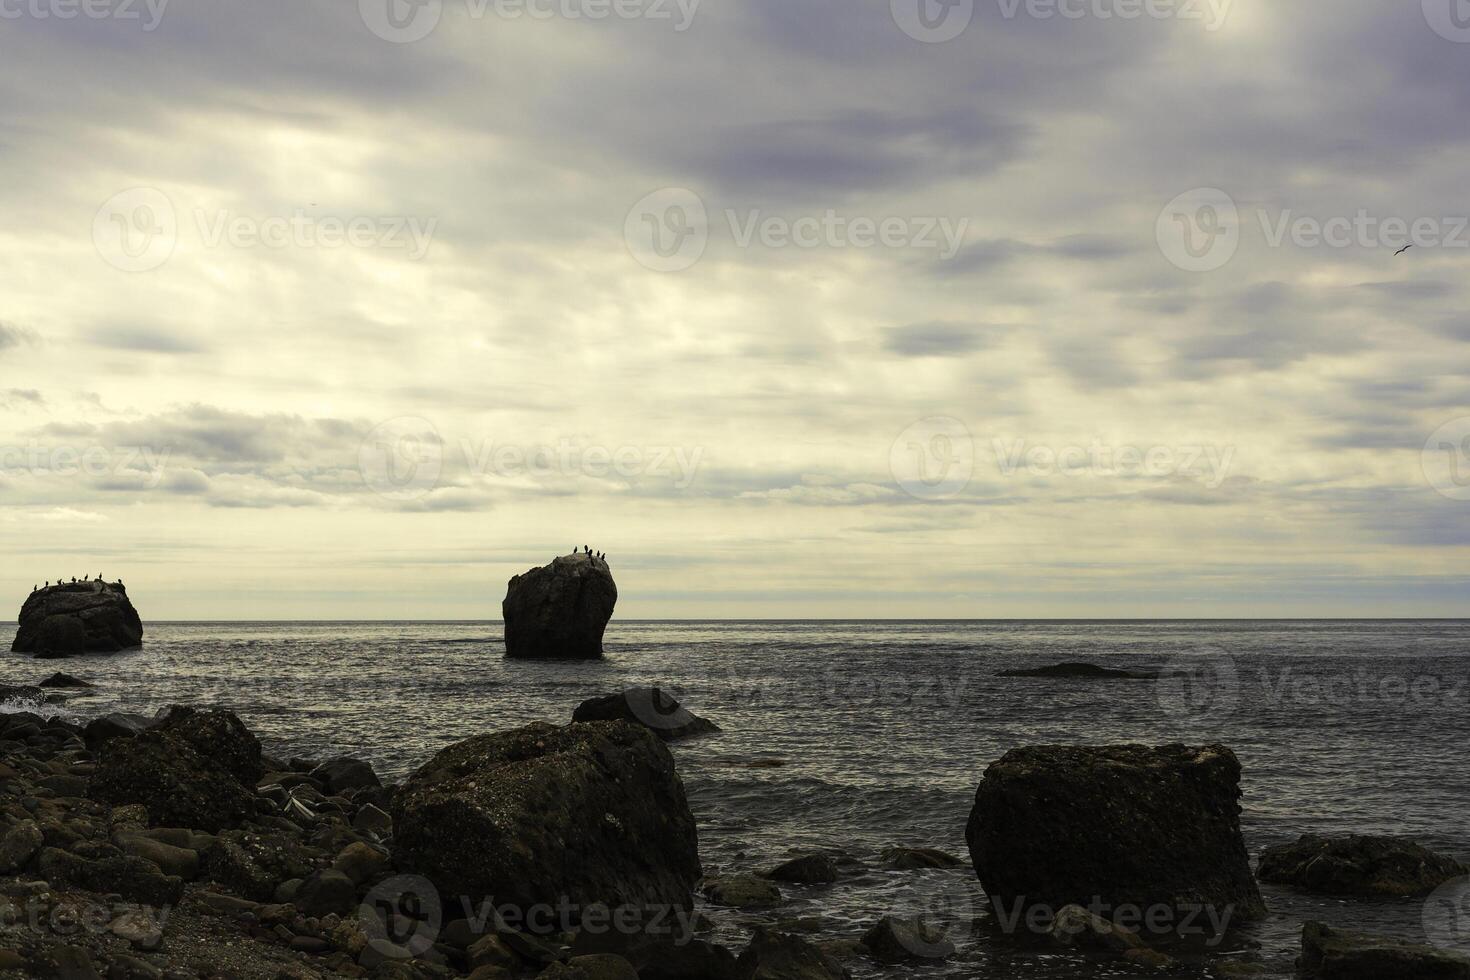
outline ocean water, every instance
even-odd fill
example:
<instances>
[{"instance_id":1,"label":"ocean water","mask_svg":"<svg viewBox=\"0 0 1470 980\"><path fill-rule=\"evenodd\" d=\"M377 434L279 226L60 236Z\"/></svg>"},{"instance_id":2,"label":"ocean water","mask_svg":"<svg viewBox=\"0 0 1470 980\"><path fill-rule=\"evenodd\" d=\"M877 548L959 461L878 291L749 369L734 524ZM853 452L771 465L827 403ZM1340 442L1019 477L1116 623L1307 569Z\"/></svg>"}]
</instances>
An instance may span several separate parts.
<instances>
[{"instance_id":1,"label":"ocean water","mask_svg":"<svg viewBox=\"0 0 1470 980\"><path fill-rule=\"evenodd\" d=\"M960 951L949 963L931 968L859 969L859 977L1125 977L1131 970L1001 935L988 915L972 871L889 872L876 870L879 851L894 844L939 847L965 857L964 828L983 769L1012 747L1038 743L1225 742L1244 763L1243 831L1251 853L1306 832L1402 834L1470 863L1470 621L864 622L613 622L603 663L557 664L506 661L498 623L150 623L144 651L48 664L12 655L4 680L30 683L56 667L100 681L98 690L71 700L66 710L84 717L110 710L151 711L168 703L219 704L237 711L277 755L361 754L386 777L401 777L441 747L471 735L540 720L562 723L583 699L636 684L659 683L725 731L673 747L699 825L702 859L713 870L759 870L808 849L837 849L870 866L826 887L784 887L792 903L772 913L713 912L721 936L735 945L751 922L785 922L821 938L856 937L882 913L923 913L954 939ZM1263 965L1267 977L1290 977L1305 918L1418 939L1445 926L1422 901L1328 900L1265 887L1272 915L1215 946L1180 945L1181 977L1209 977L1222 959ZM996 677L999 670L1073 660L1166 671L1159 682L1039 681Z\"/></svg>"}]
</instances>

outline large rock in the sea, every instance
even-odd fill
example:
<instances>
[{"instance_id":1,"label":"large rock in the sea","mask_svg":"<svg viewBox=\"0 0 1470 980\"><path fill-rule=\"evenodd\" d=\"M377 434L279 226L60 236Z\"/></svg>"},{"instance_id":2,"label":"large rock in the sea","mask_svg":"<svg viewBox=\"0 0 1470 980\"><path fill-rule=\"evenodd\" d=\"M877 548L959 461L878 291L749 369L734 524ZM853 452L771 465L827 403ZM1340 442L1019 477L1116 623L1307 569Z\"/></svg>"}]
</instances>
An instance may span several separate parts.
<instances>
[{"instance_id":1,"label":"large rock in the sea","mask_svg":"<svg viewBox=\"0 0 1470 980\"><path fill-rule=\"evenodd\" d=\"M1101 747L1040 746L1014 749L985 771L967 827L967 840L978 876L999 914L1009 916L1041 907L1052 912L1072 904L1114 915L1121 909L1168 909L1176 927L1188 915L1190 925L1208 932L1264 915L1264 905L1252 874L1239 826L1240 764L1231 749L1219 744L1201 747L1128 745Z\"/></svg>"},{"instance_id":2,"label":"large rock in the sea","mask_svg":"<svg viewBox=\"0 0 1470 980\"><path fill-rule=\"evenodd\" d=\"M409 778L394 796L395 858L400 867L430 877L445 896L468 896L476 905L488 897L521 908L566 902L578 910L592 906L691 909L693 887L701 872L695 824L669 750L647 730L624 722L600 722L559 727L539 723L507 732L478 736L444 749Z\"/></svg>"},{"instance_id":3,"label":"large rock in the sea","mask_svg":"<svg viewBox=\"0 0 1470 980\"><path fill-rule=\"evenodd\" d=\"M157 725L130 737L116 737L102 743L88 793L94 799L117 806L135 803L146 807L152 826L181 827L214 832L239 826L255 812L257 798L252 788L262 775L260 744L238 718L224 710L166 709Z\"/></svg>"},{"instance_id":4,"label":"large rock in the sea","mask_svg":"<svg viewBox=\"0 0 1470 980\"><path fill-rule=\"evenodd\" d=\"M115 652L142 646L143 636L141 621L122 584L89 581L56 585L33 592L23 605L11 651L52 657L95 652Z\"/></svg>"},{"instance_id":5,"label":"large rock in the sea","mask_svg":"<svg viewBox=\"0 0 1470 980\"><path fill-rule=\"evenodd\" d=\"M502 606L507 657L529 659L597 659L603 655L603 636L617 600L617 588L605 560L584 553L558 557L550 564L532 569L511 579Z\"/></svg>"},{"instance_id":6,"label":"large rock in the sea","mask_svg":"<svg viewBox=\"0 0 1470 980\"><path fill-rule=\"evenodd\" d=\"M657 687L647 688L630 688L618 694L590 699L581 703L573 713L573 722L604 721L626 721L647 727L666 742L704 734L720 732L717 725L688 711L673 697Z\"/></svg>"},{"instance_id":7,"label":"large rock in the sea","mask_svg":"<svg viewBox=\"0 0 1470 980\"><path fill-rule=\"evenodd\" d=\"M1446 882L1470 874L1465 866L1454 860L1431 852L1411 841L1398 838L1358 835L1336 838L1305 835L1295 842L1268 848L1261 856L1258 872L1260 881L1288 885L1315 893L1337 895L1403 897L1427 894Z\"/></svg>"},{"instance_id":8,"label":"large rock in the sea","mask_svg":"<svg viewBox=\"0 0 1470 980\"><path fill-rule=\"evenodd\" d=\"M1301 976L1333 980L1470 980L1470 957L1461 952L1411 943L1403 940L1337 930L1318 922L1307 922L1303 929L1302 954L1297 964Z\"/></svg>"}]
</instances>

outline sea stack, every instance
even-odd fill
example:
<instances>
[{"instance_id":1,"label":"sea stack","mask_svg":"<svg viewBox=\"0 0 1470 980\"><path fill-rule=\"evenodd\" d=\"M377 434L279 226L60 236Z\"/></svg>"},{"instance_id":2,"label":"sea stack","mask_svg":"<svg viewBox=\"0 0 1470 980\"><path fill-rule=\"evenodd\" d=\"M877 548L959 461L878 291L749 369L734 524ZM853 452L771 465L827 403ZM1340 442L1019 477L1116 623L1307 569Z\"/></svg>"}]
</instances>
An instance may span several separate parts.
<instances>
[{"instance_id":1,"label":"sea stack","mask_svg":"<svg viewBox=\"0 0 1470 980\"><path fill-rule=\"evenodd\" d=\"M142 646L143 626L122 584L94 580L56 585L34 591L24 604L19 617L19 628L12 646L12 652L30 653L41 658L62 657L86 653L108 653Z\"/></svg>"},{"instance_id":2,"label":"sea stack","mask_svg":"<svg viewBox=\"0 0 1470 980\"><path fill-rule=\"evenodd\" d=\"M602 658L603 636L617 599L617 589L606 561L586 552L557 557L549 565L533 568L510 579L502 608L508 658L577 660Z\"/></svg>"}]
</instances>

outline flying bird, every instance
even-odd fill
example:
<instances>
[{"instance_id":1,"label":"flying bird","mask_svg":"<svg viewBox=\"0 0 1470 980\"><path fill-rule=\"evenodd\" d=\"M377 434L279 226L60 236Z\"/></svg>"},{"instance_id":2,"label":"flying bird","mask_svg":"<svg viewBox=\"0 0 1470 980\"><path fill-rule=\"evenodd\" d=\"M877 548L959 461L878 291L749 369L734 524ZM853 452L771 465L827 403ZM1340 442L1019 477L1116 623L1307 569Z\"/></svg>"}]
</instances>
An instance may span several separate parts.
<instances>
[{"instance_id":1,"label":"flying bird","mask_svg":"<svg viewBox=\"0 0 1470 980\"><path fill-rule=\"evenodd\" d=\"M1401 255L1414 246L1413 243L1406 245L1395 253L1395 256Z\"/></svg>"}]
</instances>

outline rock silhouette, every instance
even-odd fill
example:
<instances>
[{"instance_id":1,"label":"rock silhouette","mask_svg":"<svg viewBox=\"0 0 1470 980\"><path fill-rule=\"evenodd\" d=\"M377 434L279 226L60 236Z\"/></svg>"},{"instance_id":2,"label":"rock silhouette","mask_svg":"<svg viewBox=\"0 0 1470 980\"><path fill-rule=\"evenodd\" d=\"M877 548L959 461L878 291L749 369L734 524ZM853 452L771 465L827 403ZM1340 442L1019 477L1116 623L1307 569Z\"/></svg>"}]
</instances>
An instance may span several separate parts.
<instances>
[{"instance_id":1,"label":"rock silhouette","mask_svg":"<svg viewBox=\"0 0 1470 980\"><path fill-rule=\"evenodd\" d=\"M1431 852L1411 841L1398 838L1375 836L1354 836L1335 838L1306 835L1295 842L1269 848L1262 854L1258 874L1260 881L1290 885L1303 890L1323 894L1402 897L1427 894L1446 882L1466 875L1470 870L1453 859Z\"/></svg>"},{"instance_id":2,"label":"rock silhouette","mask_svg":"<svg viewBox=\"0 0 1470 980\"><path fill-rule=\"evenodd\" d=\"M548 565L531 569L510 579L502 606L507 657L524 659L597 659L603 656L603 636L617 600L617 588L605 560L583 553L557 557Z\"/></svg>"},{"instance_id":3,"label":"rock silhouette","mask_svg":"<svg viewBox=\"0 0 1470 980\"><path fill-rule=\"evenodd\" d=\"M122 584L88 581L72 584L61 584L37 590L24 603L19 620L19 628L12 645L12 652L30 653L40 657L60 657L93 652L108 653L142 646L143 626Z\"/></svg>"},{"instance_id":4,"label":"rock silhouette","mask_svg":"<svg viewBox=\"0 0 1470 980\"><path fill-rule=\"evenodd\" d=\"M647 730L624 722L595 722L556 728L539 722L516 730L474 737L445 749L414 773L392 798L392 816L399 864L433 880L448 902L467 895L476 903L486 896L524 908L565 899L581 910L596 904L692 908L692 889L701 872L695 824L669 750Z\"/></svg>"},{"instance_id":5,"label":"rock silhouette","mask_svg":"<svg viewBox=\"0 0 1470 980\"><path fill-rule=\"evenodd\" d=\"M967 839L977 873L991 901L1008 912L1042 906L1051 910L1099 902L1110 910L1128 906L1177 910L1207 908L1234 924L1263 916L1265 907L1253 877L1239 826L1240 762L1225 745L1151 747L1122 745L1099 747L1042 746L1014 749L985 771L967 829Z\"/></svg>"}]
</instances>

